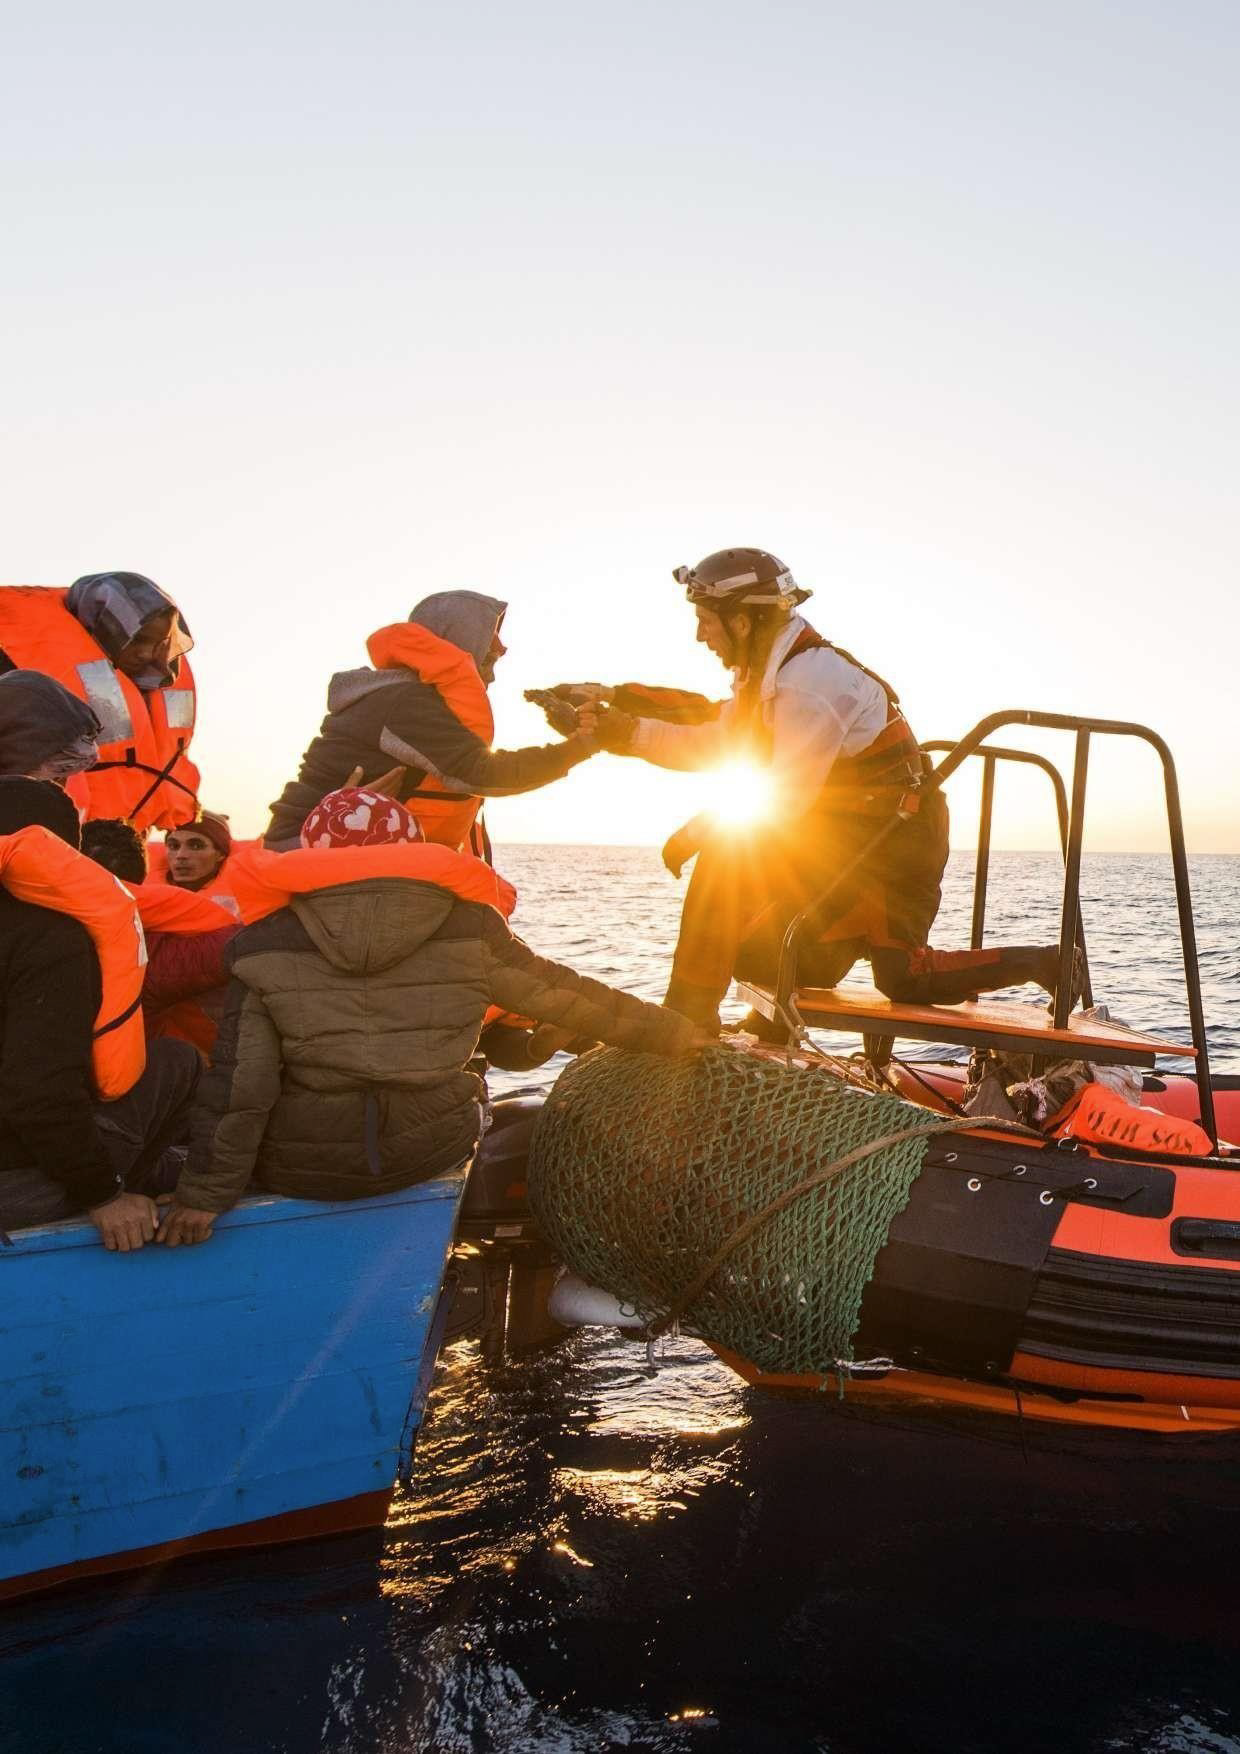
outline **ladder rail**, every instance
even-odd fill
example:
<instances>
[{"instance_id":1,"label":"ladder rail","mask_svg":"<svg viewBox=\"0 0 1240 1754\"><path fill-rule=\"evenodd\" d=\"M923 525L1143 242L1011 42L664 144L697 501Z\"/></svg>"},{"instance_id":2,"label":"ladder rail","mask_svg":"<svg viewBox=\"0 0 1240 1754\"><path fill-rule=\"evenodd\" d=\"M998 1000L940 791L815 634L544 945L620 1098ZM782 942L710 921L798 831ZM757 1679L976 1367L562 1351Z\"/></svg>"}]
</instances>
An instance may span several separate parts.
<instances>
[{"instance_id":1,"label":"ladder rail","mask_svg":"<svg viewBox=\"0 0 1240 1754\"><path fill-rule=\"evenodd\" d=\"M1011 708L986 716L952 746L923 783L939 786L974 754L1020 759L1024 753L982 749L988 736L1014 725L1074 733L1076 746L1071 805L1067 809L1062 777L1050 762L1029 753L1025 758L1051 772L1055 787L1065 865L1060 941L1060 978L1055 1010L1055 1026L1062 1027L1067 1014L1073 953L1080 928L1079 872L1084 830L1086 780L1091 739L1096 735L1133 737L1151 746L1161 762L1191 1036L1195 1051L1201 1123L1217 1149L1218 1137L1210 1077L1208 1040L1201 995L1200 971L1180 797L1174 758L1165 740L1149 727L1133 722ZM799 1021L795 1003L796 971L800 945L813 920L826 907L842 884L854 874L908 817L897 810L835 878L831 885L790 921L782 941L774 994L777 1013L786 1021ZM984 925L985 883L981 888L980 916L975 876L975 931ZM993 769L988 797L982 801L993 806ZM989 859L989 821L986 817L986 854Z\"/></svg>"}]
</instances>

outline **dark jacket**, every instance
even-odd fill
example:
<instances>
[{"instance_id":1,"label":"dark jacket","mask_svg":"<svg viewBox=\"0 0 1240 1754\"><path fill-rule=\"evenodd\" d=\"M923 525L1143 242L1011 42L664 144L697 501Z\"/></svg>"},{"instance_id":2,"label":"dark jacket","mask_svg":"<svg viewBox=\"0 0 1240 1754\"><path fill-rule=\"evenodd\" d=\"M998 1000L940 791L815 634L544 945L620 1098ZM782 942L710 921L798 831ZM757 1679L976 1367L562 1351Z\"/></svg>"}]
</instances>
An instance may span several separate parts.
<instances>
[{"instance_id":1,"label":"dark jacket","mask_svg":"<svg viewBox=\"0 0 1240 1754\"><path fill-rule=\"evenodd\" d=\"M437 690L403 668L380 670L365 668L334 675L328 690L328 711L317 737L304 753L298 775L275 801L265 839L269 846L296 840L306 816L328 793L343 785L355 767L361 766L363 781L377 778L398 763L408 766L406 797L430 770L417 759L424 756L440 775L448 776L459 790L481 796L514 795L538 788L559 778L591 754L589 746L575 741L511 751L492 749L456 718Z\"/></svg>"},{"instance_id":2,"label":"dark jacket","mask_svg":"<svg viewBox=\"0 0 1240 1754\"><path fill-rule=\"evenodd\" d=\"M242 931L233 946L234 981L212 1062L201 1088L189 1160L176 1193L181 1204L221 1212L236 1202L253 1175L271 1191L309 1198L348 1199L406 1186L461 1164L477 1146L484 1086L467 1067L490 1004L618 1047L673 1054L687 1050L695 1034L689 1021L539 957L513 935L496 911L429 883L404 879L379 879L317 891Z\"/></svg>"},{"instance_id":3,"label":"dark jacket","mask_svg":"<svg viewBox=\"0 0 1240 1754\"><path fill-rule=\"evenodd\" d=\"M101 1204L118 1192L117 1178L105 1155L96 1128L91 1067L92 1034L103 994L94 946L84 925L64 914L19 901L0 888L0 1171L34 1168L60 1183L82 1210Z\"/></svg>"}]
</instances>

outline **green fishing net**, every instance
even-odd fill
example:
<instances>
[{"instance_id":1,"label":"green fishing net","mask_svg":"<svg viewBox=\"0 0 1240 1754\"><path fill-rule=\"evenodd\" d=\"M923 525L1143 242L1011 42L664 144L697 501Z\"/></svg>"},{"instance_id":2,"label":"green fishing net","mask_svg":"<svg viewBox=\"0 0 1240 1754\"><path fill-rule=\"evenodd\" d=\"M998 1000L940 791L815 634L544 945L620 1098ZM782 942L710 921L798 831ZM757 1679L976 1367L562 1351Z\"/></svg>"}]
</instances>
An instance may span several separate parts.
<instances>
[{"instance_id":1,"label":"green fishing net","mask_svg":"<svg viewBox=\"0 0 1240 1754\"><path fill-rule=\"evenodd\" d=\"M739 1227L809 1175L885 1134L934 1125L934 1117L896 1098L855 1090L821 1067L798 1068L720 1048L687 1062L610 1050L595 1051L570 1064L551 1091L537 1125L530 1158L530 1198L541 1228L570 1269L657 1322ZM685 1327L769 1372L822 1373L851 1358L863 1292L894 1216L903 1208L927 1150L928 1137L914 1137L864 1157L775 1213L744 1239L682 1313Z\"/></svg>"}]
</instances>

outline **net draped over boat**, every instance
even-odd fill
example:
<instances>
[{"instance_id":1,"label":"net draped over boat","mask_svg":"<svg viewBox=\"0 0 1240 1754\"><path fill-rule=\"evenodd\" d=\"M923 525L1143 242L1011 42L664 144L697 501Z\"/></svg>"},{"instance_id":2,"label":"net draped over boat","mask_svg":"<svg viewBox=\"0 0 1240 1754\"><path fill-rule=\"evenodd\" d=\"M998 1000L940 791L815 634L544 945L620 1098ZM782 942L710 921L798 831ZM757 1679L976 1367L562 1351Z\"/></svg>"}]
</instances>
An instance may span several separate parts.
<instances>
[{"instance_id":1,"label":"net draped over boat","mask_svg":"<svg viewBox=\"0 0 1240 1754\"><path fill-rule=\"evenodd\" d=\"M905 1101L852 1089L823 1069L788 1066L725 1049L712 1049L691 1062L598 1049L566 1068L543 1105L530 1157L530 1196L539 1224L569 1269L633 1306L648 1324L658 1322L742 1225L806 1179L883 1136L925 1126L930 1117ZM820 1373L851 1357L862 1297L893 1217L905 1206L930 1140L916 1135L862 1157L772 1214L739 1243L682 1313L686 1328L770 1372Z\"/></svg>"}]
</instances>

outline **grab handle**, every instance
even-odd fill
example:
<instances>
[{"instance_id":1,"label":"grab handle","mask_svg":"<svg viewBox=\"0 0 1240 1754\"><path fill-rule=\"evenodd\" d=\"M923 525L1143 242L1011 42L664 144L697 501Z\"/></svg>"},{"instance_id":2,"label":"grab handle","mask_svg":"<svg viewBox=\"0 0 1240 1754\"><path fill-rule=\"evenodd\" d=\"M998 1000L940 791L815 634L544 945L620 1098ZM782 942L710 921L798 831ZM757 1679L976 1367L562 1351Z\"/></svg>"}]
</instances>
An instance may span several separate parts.
<instances>
[{"instance_id":1,"label":"grab handle","mask_svg":"<svg viewBox=\"0 0 1240 1754\"><path fill-rule=\"evenodd\" d=\"M1178 1254L1202 1258L1229 1260L1240 1260L1240 1223L1209 1219L1179 1218L1171 1226L1171 1247Z\"/></svg>"}]
</instances>

